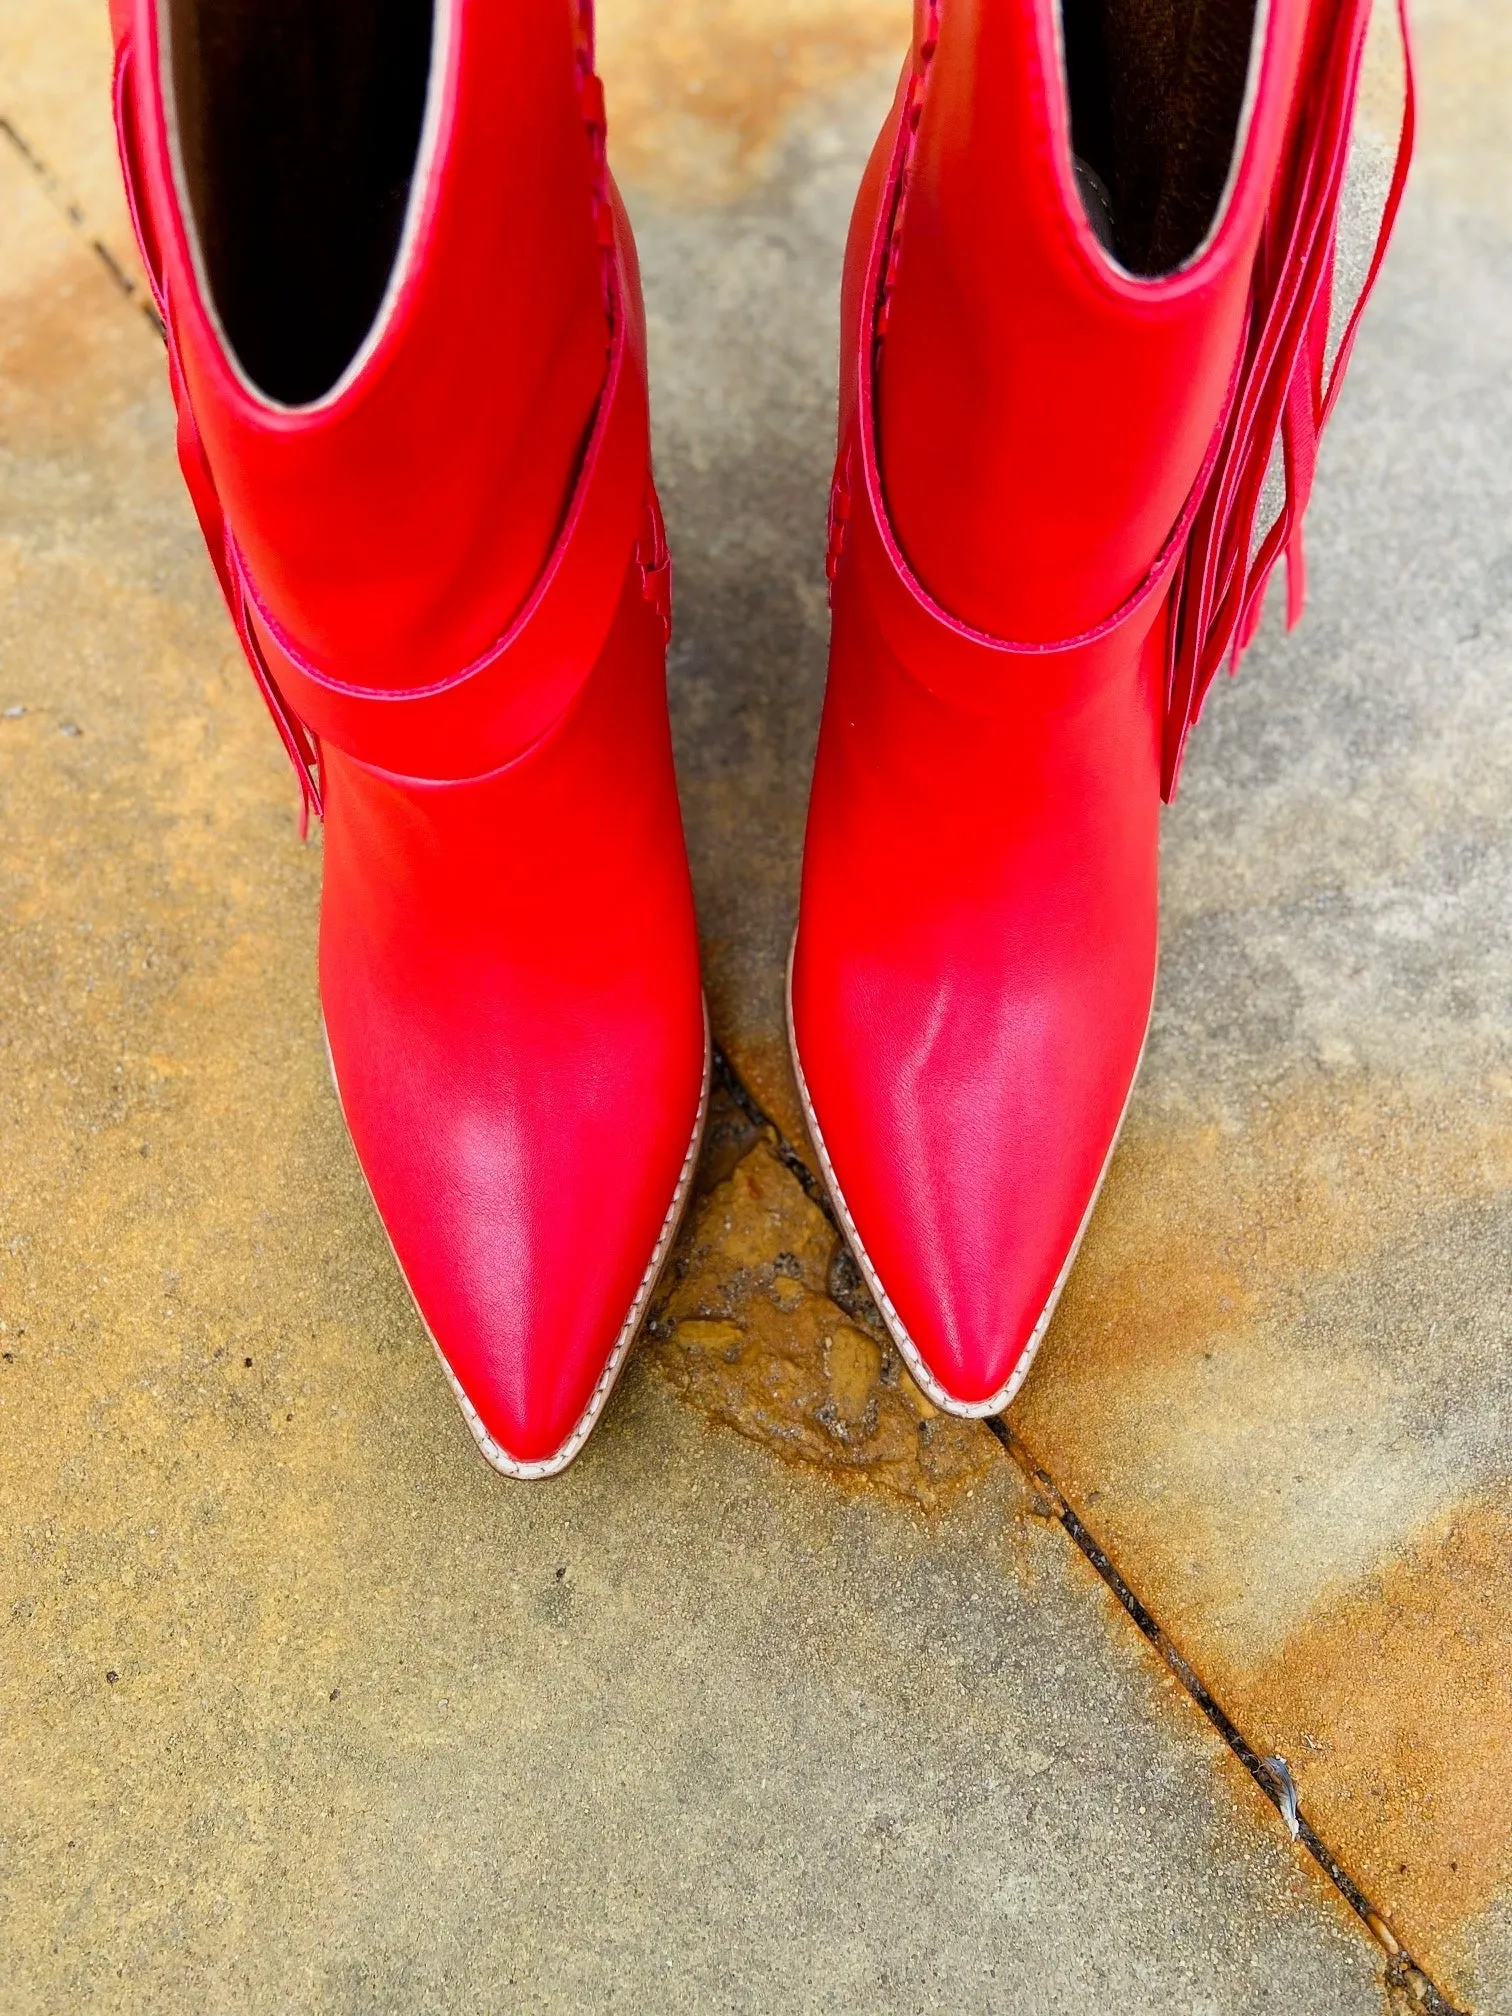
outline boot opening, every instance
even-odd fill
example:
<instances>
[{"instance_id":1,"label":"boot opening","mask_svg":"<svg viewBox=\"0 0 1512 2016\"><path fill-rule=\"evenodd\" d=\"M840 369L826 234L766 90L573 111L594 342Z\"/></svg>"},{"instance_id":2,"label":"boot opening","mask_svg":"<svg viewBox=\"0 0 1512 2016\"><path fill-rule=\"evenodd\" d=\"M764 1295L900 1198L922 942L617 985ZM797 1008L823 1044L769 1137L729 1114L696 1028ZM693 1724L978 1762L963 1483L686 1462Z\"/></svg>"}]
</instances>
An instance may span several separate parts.
<instances>
[{"instance_id":1,"label":"boot opening","mask_svg":"<svg viewBox=\"0 0 1512 2016\"><path fill-rule=\"evenodd\" d=\"M1078 183L1093 228L1126 269L1149 278L1174 271L1196 253L1216 221L1241 136L1257 19L1257 0L1061 0L1066 70Z\"/></svg>"},{"instance_id":2,"label":"boot opening","mask_svg":"<svg viewBox=\"0 0 1512 2016\"><path fill-rule=\"evenodd\" d=\"M432 0L163 0L177 131L184 190L213 307L234 358L257 391L281 405L307 405L331 391L357 356L377 318L398 253L423 127L433 44Z\"/></svg>"}]
</instances>

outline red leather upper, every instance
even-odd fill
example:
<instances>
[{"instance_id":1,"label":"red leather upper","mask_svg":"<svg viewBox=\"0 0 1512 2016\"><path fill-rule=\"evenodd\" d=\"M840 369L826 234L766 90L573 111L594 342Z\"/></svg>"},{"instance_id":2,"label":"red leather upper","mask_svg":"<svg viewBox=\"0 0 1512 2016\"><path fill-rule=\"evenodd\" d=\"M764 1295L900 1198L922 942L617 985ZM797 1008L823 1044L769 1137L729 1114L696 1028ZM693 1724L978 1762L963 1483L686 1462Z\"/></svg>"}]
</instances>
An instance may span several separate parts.
<instances>
[{"instance_id":1,"label":"red leather upper","mask_svg":"<svg viewBox=\"0 0 1512 2016\"><path fill-rule=\"evenodd\" d=\"M792 984L795 1053L829 1175L892 1330L934 1398L962 1412L994 1412L1010 1399L1038 1341L1106 1164L1142 1049L1156 969L1158 816L1172 588L1220 448L1219 424L1235 386L1253 257L1285 124L1303 10L1298 0L1277 0L1245 157L1225 221L1195 265L1166 281L1136 282L1114 269L1095 241L1075 194L1049 0L949 0L939 23L927 3L894 110L866 175L852 228L842 309L841 444L832 514L833 636L810 810Z\"/></svg>"},{"instance_id":2,"label":"red leather upper","mask_svg":"<svg viewBox=\"0 0 1512 2016\"><path fill-rule=\"evenodd\" d=\"M627 288L627 309L612 343L605 383L560 531L528 596L504 632L470 663L458 664L440 679L399 689L369 683L363 660L343 654L357 676L341 676L310 658L268 607L236 537L229 556L260 648L277 688L304 725L322 740L372 765L416 777L450 779L479 776L511 761L548 729L570 703L603 650L616 618L627 558L642 537L661 539L648 486L649 430L643 330L638 297ZM619 215L619 243L630 275L633 252L628 223Z\"/></svg>"},{"instance_id":3,"label":"red leather upper","mask_svg":"<svg viewBox=\"0 0 1512 2016\"><path fill-rule=\"evenodd\" d=\"M976 1410L1000 1400L1054 1285L1100 1174L1140 1051L1154 982L1160 706L1165 630L1162 590L1178 555L1174 544L1139 596L1093 635L1056 648L1015 645L972 630L936 605L908 567L890 523L878 464L866 305L877 297L902 114L897 109L863 187L847 262L832 654L806 837L792 1004L797 1058L833 1180L890 1311L946 1397Z\"/></svg>"},{"instance_id":4,"label":"red leather upper","mask_svg":"<svg viewBox=\"0 0 1512 2016\"><path fill-rule=\"evenodd\" d=\"M608 638L575 702L529 751L487 779L460 785L391 778L334 751L329 758L319 976L327 1029L348 1127L403 1270L428 1326L492 1437L518 1463L549 1461L583 1416L642 1284L682 1174L703 1091L704 1039L697 948L665 704L662 625L631 565Z\"/></svg>"},{"instance_id":5,"label":"red leather upper","mask_svg":"<svg viewBox=\"0 0 1512 2016\"><path fill-rule=\"evenodd\" d=\"M835 638L808 829L792 995L797 1054L832 1172L873 1270L929 1370L952 1399L978 1407L1002 1392L1040 1316L1096 1186L1139 1056L1154 983L1160 691L1164 665L1164 606L1151 596L1107 642L1038 663L943 627L926 678L918 675L927 604L901 611L873 592L876 572L888 566L865 490L857 493L835 600ZM990 704L962 702L961 685L981 686L985 669L999 686Z\"/></svg>"},{"instance_id":6,"label":"red leather upper","mask_svg":"<svg viewBox=\"0 0 1512 2016\"><path fill-rule=\"evenodd\" d=\"M705 1081L706 1051L694 913L675 786L664 680L670 573L650 474L643 321L629 224L601 173L598 86L554 12L523 54L515 14L471 0L458 5L435 187L398 311L352 385L328 408L272 410L242 383L201 295L171 170L150 0L140 0L121 46L116 99L129 192L167 326L181 460L233 618L308 796L326 814L319 981L333 1066L357 1154L405 1276L490 1461L539 1475L574 1455L616 1372L686 1191ZM578 416L553 354L552 314L513 343L500 340L501 318L529 322L520 303L569 300L563 270L591 277L562 353L595 359L589 400ZM551 184L502 266L493 259L541 120L554 137L528 171ZM524 410L570 425L572 461L556 474L513 425ZM512 125L512 65L548 86Z\"/></svg>"}]
</instances>

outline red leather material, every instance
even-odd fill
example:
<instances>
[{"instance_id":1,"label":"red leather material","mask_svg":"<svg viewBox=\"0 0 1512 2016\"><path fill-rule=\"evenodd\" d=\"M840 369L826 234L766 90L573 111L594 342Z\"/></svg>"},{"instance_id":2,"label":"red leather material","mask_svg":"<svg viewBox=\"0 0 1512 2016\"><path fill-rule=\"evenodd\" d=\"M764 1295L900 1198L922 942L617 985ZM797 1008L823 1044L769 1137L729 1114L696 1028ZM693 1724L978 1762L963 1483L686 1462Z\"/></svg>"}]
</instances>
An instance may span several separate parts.
<instances>
[{"instance_id":1,"label":"red leather material","mask_svg":"<svg viewBox=\"0 0 1512 2016\"><path fill-rule=\"evenodd\" d=\"M539 529L488 482L491 371L487 286L470 305L456 295L446 242L417 251L411 305L343 397L361 417L343 434L320 413L260 415L211 340L164 152L156 66L135 67L133 40L153 19L142 9L118 53L117 114L128 194L165 318L182 467L232 616L310 806L326 816L319 979L333 1069L357 1154L397 1257L485 1455L512 1474L545 1475L574 1456L613 1382L687 1193L706 1083L706 1045L693 906L673 770L663 668L670 616L669 566L649 464L643 322L630 228L606 181L574 225L595 280L588 329L612 331L606 376L551 543L521 595L511 585ZM461 319L473 383L442 388L466 444L441 431L419 462L410 449L437 419L428 291L434 279L445 313ZM281 516L298 470L318 467L323 506L344 521L301 550L299 514ZM444 603L446 618L396 685L394 647L373 672L373 623L394 614L400 643ZM360 542L388 501L416 550L395 585L393 539ZM602 111L591 69L576 66L590 162L601 164ZM499 9L461 7L464 67L482 62L466 21ZM374 607L356 610L363 567ZM405 385L418 407L394 413Z\"/></svg>"},{"instance_id":2,"label":"red leather material","mask_svg":"<svg viewBox=\"0 0 1512 2016\"><path fill-rule=\"evenodd\" d=\"M157 0L134 0L128 33L137 175L174 327L175 347L216 488L265 604L318 664L361 664L364 684L406 688L448 678L495 643L532 588L555 535L604 373L609 340L595 212L596 167L568 5L537 8L525 33L516 9L463 0L453 6L436 156L418 226L424 261L414 259L379 344L357 379L330 404L291 410L268 404L243 381L203 299L175 186L164 103Z\"/></svg>"},{"instance_id":3,"label":"red leather material","mask_svg":"<svg viewBox=\"0 0 1512 2016\"><path fill-rule=\"evenodd\" d=\"M1165 649L1163 604L1148 597L1109 646L1090 645L1043 664L946 632L940 657L958 678L969 656L998 684L990 705L968 708L943 695L951 678L922 678L894 649L870 602L862 535L837 580L834 647L807 835L792 1006L798 1059L835 1181L875 1274L927 1369L952 1401L978 1409L998 1401L1043 1310L1101 1173L1140 1053L1154 983L1160 695Z\"/></svg>"},{"instance_id":4,"label":"red leather material","mask_svg":"<svg viewBox=\"0 0 1512 2016\"><path fill-rule=\"evenodd\" d=\"M867 1278L910 1367L936 1403L962 1413L998 1412L1023 1380L1095 1198L1139 1062L1155 977L1163 732L1178 643L1171 612L1229 464L1232 416L1250 399L1255 252L1273 204L1308 12L1300 0L1274 0L1248 141L1223 222L1193 265L1154 283L1119 274L1098 247L1074 191L1050 0L922 0L914 51L864 182L852 227L842 302L841 444L831 511L832 653L810 806L791 994L794 1055L820 1154ZM962 194L961 158L992 155L1001 178ZM1293 160L1310 145L1311 94L1286 141ZM948 611L937 598L942 578L959 592Z\"/></svg>"},{"instance_id":5,"label":"red leather material","mask_svg":"<svg viewBox=\"0 0 1512 2016\"><path fill-rule=\"evenodd\" d=\"M489 778L457 785L392 778L327 748L326 855L320 942L321 997L347 1123L402 1268L429 1328L493 1439L518 1463L550 1461L584 1415L657 1245L693 1134L702 1089L704 1041L695 929L673 773L663 674L664 632L632 566L609 637L574 705L528 752Z\"/></svg>"},{"instance_id":6,"label":"red leather material","mask_svg":"<svg viewBox=\"0 0 1512 2016\"><path fill-rule=\"evenodd\" d=\"M535 740L564 709L601 653L615 615L625 556L633 548L646 514L649 433L643 340L637 323L627 316L616 333L607 380L567 515L544 569L522 610L500 640L472 664L433 684L400 690L342 681L309 661L257 595L238 550L231 556L265 660L286 701L315 734L370 763L420 778L475 776L505 763Z\"/></svg>"},{"instance_id":7,"label":"red leather material","mask_svg":"<svg viewBox=\"0 0 1512 2016\"><path fill-rule=\"evenodd\" d=\"M869 1267L936 1398L976 1412L995 1408L1037 1323L1099 1179L1140 1053L1154 984L1160 709L1166 651L1164 589L1181 553L1175 537L1133 598L1094 631L1053 646L1010 643L972 630L936 605L910 571L888 521L877 458L867 316L881 274L888 177L873 160L853 230L846 281L845 436L837 487L840 522L829 677L808 824L791 997L796 1055L827 1162Z\"/></svg>"},{"instance_id":8,"label":"red leather material","mask_svg":"<svg viewBox=\"0 0 1512 2016\"><path fill-rule=\"evenodd\" d=\"M1063 637L1099 621L1137 585L1183 508L1225 403L1248 306L1253 260L1284 134L1308 0L1272 0L1261 75L1241 167L1213 241L1186 269L1156 281L1123 273L1098 244L1075 191L1067 110L1052 0L943 0L933 57L910 64L917 121L880 369L881 457L894 524L915 571L946 608L989 631L1037 640ZM921 38L930 33L928 0L922 0Z\"/></svg>"}]
</instances>

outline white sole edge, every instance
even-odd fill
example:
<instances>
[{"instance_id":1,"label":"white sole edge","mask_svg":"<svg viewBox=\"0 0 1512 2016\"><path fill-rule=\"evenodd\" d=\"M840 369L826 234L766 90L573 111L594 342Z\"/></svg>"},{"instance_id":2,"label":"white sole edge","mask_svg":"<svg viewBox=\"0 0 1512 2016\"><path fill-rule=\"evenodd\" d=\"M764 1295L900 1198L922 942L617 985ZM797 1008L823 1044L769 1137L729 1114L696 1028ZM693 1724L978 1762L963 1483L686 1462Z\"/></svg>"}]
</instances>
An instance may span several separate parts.
<instances>
[{"instance_id":1,"label":"white sole edge","mask_svg":"<svg viewBox=\"0 0 1512 2016\"><path fill-rule=\"evenodd\" d=\"M982 1419L1005 1412L1023 1385L1044 1338L1098 1202L1129 1107L1148 1039L1149 1017L1124 1104L1091 1197L1049 1295L1025 1347L1005 1384L985 1400L967 1403L949 1394L930 1371L880 1280L851 1217L823 1139L801 1065L792 1007L792 974L797 941L796 931L787 957L786 1012L790 1053L804 1116L820 1165L821 1173L847 1241L869 1291L913 1380L935 1407L958 1418Z\"/></svg>"},{"instance_id":2,"label":"white sole edge","mask_svg":"<svg viewBox=\"0 0 1512 2016\"><path fill-rule=\"evenodd\" d=\"M358 1156L356 1160L399 1273L480 1453L494 1471L515 1481L538 1481L560 1474L574 1461L593 1431L613 1391L670 1254L688 1204L707 1117L711 1085L712 1046L707 1006L704 1002L704 1063L701 1093L691 1138L661 1231L635 1297L587 1406L565 1442L551 1457L529 1462L511 1457L490 1434L429 1327L408 1280ZM328 1037L322 1020L328 1066L344 1126L345 1116Z\"/></svg>"}]
</instances>

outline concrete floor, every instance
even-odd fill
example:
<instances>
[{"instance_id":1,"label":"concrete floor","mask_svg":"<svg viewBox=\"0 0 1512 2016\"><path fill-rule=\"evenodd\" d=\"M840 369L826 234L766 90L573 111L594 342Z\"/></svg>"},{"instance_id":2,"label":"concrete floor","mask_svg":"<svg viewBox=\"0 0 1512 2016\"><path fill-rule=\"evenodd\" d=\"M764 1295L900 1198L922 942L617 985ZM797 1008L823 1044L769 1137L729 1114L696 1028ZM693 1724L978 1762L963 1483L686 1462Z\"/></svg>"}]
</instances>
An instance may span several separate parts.
<instances>
[{"instance_id":1,"label":"concrete floor","mask_svg":"<svg viewBox=\"0 0 1512 2016\"><path fill-rule=\"evenodd\" d=\"M1053 1333L1011 1419L1017 1462L986 1427L936 1418L899 1374L813 1197L780 1038L780 986L825 648L822 567L838 257L855 176L889 86L907 10L869 0L628 0L600 9L613 150L639 228L651 319L658 460L679 572L673 711L717 1033L732 1063L676 1275L611 1415L574 1472L546 1490L506 1488L477 1462L372 1218L325 1079L312 965L320 850L293 837L290 783L221 611L174 465L160 348L136 298L106 119L107 29L92 0L18 0L0 16L0 1129L0 1503L7 1715L0 1729L0 2006L9 2009L568 2008L1340 2011L1433 2006L1512 2011L1512 1463L1508 1456L1512 555L1512 207L1503 121L1512 86L1512 21L1494 0L1420 3L1425 138L1410 203L1327 448L1311 523L1312 608L1293 639L1269 623L1236 686L1213 695L1167 827L1161 1004L1126 1140ZM1289 1833L1193 1692L1257 1755L1284 1754L1341 1890ZM1368 109L1388 116L1392 64L1381 56ZM1143 1602L1143 1636L1094 1567Z\"/></svg>"}]
</instances>

